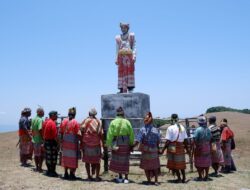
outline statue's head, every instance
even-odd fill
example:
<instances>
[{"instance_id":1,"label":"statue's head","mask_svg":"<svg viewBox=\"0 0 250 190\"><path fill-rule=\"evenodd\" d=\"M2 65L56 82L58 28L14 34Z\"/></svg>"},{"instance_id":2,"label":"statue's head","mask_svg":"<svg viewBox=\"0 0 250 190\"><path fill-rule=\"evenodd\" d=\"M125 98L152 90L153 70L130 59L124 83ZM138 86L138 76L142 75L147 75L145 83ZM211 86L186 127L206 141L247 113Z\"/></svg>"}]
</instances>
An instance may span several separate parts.
<instances>
[{"instance_id":1,"label":"statue's head","mask_svg":"<svg viewBox=\"0 0 250 190\"><path fill-rule=\"evenodd\" d=\"M129 29L129 24L127 23L120 23L120 27L123 34L124 34L128 33Z\"/></svg>"}]
</instances>

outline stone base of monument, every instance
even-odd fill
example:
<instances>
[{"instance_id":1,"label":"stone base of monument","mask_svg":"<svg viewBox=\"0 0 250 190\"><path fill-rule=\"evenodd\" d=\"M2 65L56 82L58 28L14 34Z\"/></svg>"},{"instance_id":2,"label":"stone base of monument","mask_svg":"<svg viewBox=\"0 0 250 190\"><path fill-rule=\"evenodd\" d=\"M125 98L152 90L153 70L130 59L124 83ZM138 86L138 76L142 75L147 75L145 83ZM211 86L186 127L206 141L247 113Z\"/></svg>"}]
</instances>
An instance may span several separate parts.
<instances>
[{"instance_id":1,"label":"stone base of monument","mask_svg":"<svg viewBox=\"0 0 250 190\"><path fill-rule=\"evenodd\" d=\"M105 135L105 139L106 138L106 134L110 123L116 116L116 109L121 106L124 110L125 114L125 118L129 120L131 123L134 130L135 136L140 128L142 127L144 123L143 121L146 114L146 113L150 111L150 99L149 95L142 93L119 93L121 94L116 94L102 95L101 98L101 108L102 122ZM104 171L108 171L108 152L106 148L105 147L104 156Z\"/></svg>"},{"instance_id":2,"label":"stone base of monument","mask_svg":"<svg viewBox=\"0 0 250 190\"><path fill-rule=\"evenodd\" d=\"M125 118L126 118L130 121L132 125L135 130L139 128L143 125L143 118L145 117L146 113L150 111L150 99L149 95L142 93L119 93L121 94L117 94L103 95L101 97L101 111L104 130L108 130L107 129L109 125L110 121L116 117L116 109L121 106L124 110L125 114Z\"/></svg>"}]
</instances>

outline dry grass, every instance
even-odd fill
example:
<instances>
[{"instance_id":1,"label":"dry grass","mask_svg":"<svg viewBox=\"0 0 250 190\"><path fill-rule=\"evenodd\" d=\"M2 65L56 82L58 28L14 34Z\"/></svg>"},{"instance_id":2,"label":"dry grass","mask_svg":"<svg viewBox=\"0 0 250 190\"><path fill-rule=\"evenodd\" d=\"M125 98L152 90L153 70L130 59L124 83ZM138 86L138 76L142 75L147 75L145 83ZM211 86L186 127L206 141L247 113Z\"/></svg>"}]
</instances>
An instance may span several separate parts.
<instances>
[{"instance_id":1,"label":"dry grass","mask_svg":"<svg viewBox=\"0 0 250 190\"><path fill-rule=\"evenodd\" d=\"M116 174L111 173L103 175L102 177L105 181L99 183L93 182L88 182L84 180L87 177L83 163L81 162L76 174L80 179L77 181L66 181L59 178L50 178L42 174L37 173L33 171L34 167L26 168L20 167L19 164L18 150L15 146L17 139L17 133L13 132L11 133L4 133L0 134L0 190L16 190L25 189L29 190L33 189L50 190L55 190L72 189L76 190L89 189L95 190L100 189L108 189L112 190L119 189L119 190L126 189L136 190L149 188L149 187L141 184L141 182L145 180L145 177L142 170L137 167L131 167L130 178L133 182L129 184L116 184L111 181ZM196 182L192 179L197 176L197 173L188 173L186 178L190 181L186 184L173 184L168 181L174 178L168 172L167 168L162 168L163 175L159 178L161 185L157 187L150 185L150 189L172 189L176 190L193 189L219 189L221 190L250 188L250 165L249 161L250 153L250 142L249 138L250 134L250 115L237 113L223 112L214 114L218 117L218 121L223 118L227 118L232 129L235 131L237 147L233 154L236 165L237 165L238 171L232 174L224 175L209 182ZM58 165L57 170L59 174L63 174L63 169ZM166 159L162 158L162 163L166 163Z\"/></svg>"}]
</instances>

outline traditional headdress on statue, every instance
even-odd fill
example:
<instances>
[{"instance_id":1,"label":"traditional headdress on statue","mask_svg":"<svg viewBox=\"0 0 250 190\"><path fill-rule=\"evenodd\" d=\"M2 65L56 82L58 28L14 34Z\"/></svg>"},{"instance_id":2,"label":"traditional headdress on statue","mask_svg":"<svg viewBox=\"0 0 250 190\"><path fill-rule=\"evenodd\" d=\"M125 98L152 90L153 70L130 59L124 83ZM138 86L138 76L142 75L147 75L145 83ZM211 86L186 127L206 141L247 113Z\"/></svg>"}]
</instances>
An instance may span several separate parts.
<instances>
[{"instance_id":1,"label":"traditional headdress on statue","mask_svg":"<svg viewBox=\"0 0 250 190\"><path fill-rule=\"evenodd\" d=\"M120 27L124 26L128 28L129 29L130 28L129 23L120 22Z\"/></svg>"},{"instance_id":2,"label":"traditional headdress on statue","mask_svg":"<svg viewBox=\"0 0 250 190\"><path fill-rule=\"evenodd\" d=\"M69 109L68 114L76 115L76 109L77 108L73 107Z\"/></svg>"},{"instance_id":3,"label":"traditional headdress on statue","mask_svg":"<svg viewBox=\"0 0 250 190\"><path fill-rule=\"evenodd\" d=\"M153 122L153 117L151 112L148 112L145 117L144 119L144 123L147 124L149 124Z\"/></svg>"},{"instance_id":4,"label":"traditional headdress on statue","mask_svg":"<svg viewBox=\"0 0 250 190\"><path fill-rule=\"evenodd\" d=\"M89 114L89 116L93 116L97 115L97 112L95 108L91 108L93 109L90 109Z\"/></svg>"}]
</instances>

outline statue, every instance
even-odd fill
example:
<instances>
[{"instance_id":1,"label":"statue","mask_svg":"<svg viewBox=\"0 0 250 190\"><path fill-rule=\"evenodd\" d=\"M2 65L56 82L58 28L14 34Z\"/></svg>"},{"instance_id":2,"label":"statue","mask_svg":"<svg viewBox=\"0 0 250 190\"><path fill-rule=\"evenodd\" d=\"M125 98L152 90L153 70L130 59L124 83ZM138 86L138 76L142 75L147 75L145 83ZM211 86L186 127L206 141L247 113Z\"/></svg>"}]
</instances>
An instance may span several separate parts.
<instances>
[{"instance_id":1,"label":"statue","mask_svg":"<svg viewBox=\"0 0 250 190\"><path fill-rule=\"evenodd\" d=\"M134 66L136 59L136 50L135 46L136 44L135 37L134 33L129 33L129 24L124 23L120 23L120 27L122 32L122 34L116 36L116 63L118 66L118 89L120 89L120 93L123 93L132 92L135 86L134 71L135 70Z\"/></svg>"}]
</instances>

